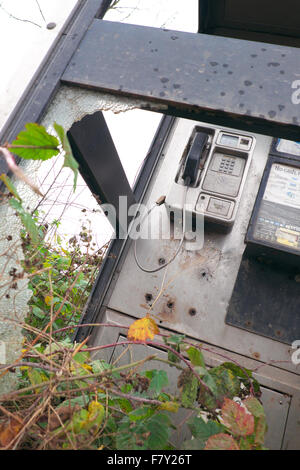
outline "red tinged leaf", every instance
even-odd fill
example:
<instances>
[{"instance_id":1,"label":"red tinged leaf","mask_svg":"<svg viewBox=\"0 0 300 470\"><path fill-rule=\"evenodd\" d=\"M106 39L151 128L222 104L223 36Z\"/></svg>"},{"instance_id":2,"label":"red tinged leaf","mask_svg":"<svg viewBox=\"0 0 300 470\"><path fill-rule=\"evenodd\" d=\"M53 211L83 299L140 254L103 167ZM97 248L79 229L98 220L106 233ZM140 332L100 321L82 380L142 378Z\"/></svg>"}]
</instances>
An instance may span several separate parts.
<instances>
[{"instance_id":1,"label":"red tinged leaf","mask_svg":"<svg viewBox=\"0 0 300 470\"><path fill-rule=\"evenodd\" d=\"M8 422L0 424L0 448L3 448L8 447L13 440L18 434L22 428L24 424L21 424L21 420L13 418L11 418Z\"/></svg>"},{"instance_id":2,"label":"red tinged leaf","mask_svg":"<svg viewBox=\"0 0 300 470\"><path fill-rule=\"evenodd\" d=\"M224 433L220 433L215 435L214 435L209 438L204 449L205 450L240 450L238 445L237 443L232 436L229 435Z\"/></svg>"},{"instance_id":3,"label":"red tinged leaf","mask_svg":"<svg viewBox=\"0 0 300 470\"><path fill-rule=\"evenodd\" d=\"M242 402L253 415L255 423L255 429L254 433L255 437L255 444L260 445L264 445L265 435L267 431L267 426L265 413L262 404L254 397L248 397Z\"/></svg>"},{"instance_id":4,"label":"red tinged leaf","mask_svg":"<svg viewBox=\"0 0 300 470\"><path fill-rule=\"evenodd\" d=\"M241 406L237 403L229 399L225 398L224 403L222 407L221 414L224 425L231 431L233 435L240 436L246 436L251 435L254 431L254 417L245 407Z\"/></svg>"}]
</instances>

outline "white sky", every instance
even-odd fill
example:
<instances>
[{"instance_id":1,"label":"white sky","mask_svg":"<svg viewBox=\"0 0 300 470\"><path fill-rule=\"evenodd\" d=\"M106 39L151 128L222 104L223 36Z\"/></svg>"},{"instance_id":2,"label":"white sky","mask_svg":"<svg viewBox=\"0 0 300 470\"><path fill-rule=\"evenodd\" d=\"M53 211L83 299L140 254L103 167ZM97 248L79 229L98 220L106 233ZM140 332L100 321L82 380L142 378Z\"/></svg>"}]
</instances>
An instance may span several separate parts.
<instances>
[{"instance_id":1,"label":"white sky","mask_svg":"<svg viewBox=\"0 0 300 470\"><path fill-rule=\"evenodd\" d=\"M77 0L0 0L0 26L1 60L2 65L0 79L0 128L1 128L21 96L44 57L63 26L66 19L76 4ZM171 29L196 32L198 24L197 11L198 0L120 0L117 9L109 11L105 18L114 21L121 21L148 26L161 27L167 27ZM135 110L118 115L105 112L105 118L111 131L116 146L130 183L132 184L136 174L146 154L160 119L160 115L144 111ZM80 231L80 210L84 207L91 209L99 208L80 178L78 190L69 200L73 201L69 210L64 213L64 221L60 231L69 236ZM109 238L111 231L107 221L100 215L92 213L92 230L96 235L99 247ZM65 201L70 197L67 192L72 185L72 181L66 181L64 172L58 185L64 186L64 191L58 190L58 198L61 203L53 207L49 214L50 219L59 218ZM24 20L34 21L39 27L24 21L19 21L8 15L10 14ZM57 23L56 29L47 30L46 25L52 22ZM49 185L54 174L51 170L45 184ZM43 208L47 211L52 205L51 201ZM42 181L47 170L45 165L44 174L39 176ZM38 2L43 13L39 11Z\"/></svg>"}]
</instances>

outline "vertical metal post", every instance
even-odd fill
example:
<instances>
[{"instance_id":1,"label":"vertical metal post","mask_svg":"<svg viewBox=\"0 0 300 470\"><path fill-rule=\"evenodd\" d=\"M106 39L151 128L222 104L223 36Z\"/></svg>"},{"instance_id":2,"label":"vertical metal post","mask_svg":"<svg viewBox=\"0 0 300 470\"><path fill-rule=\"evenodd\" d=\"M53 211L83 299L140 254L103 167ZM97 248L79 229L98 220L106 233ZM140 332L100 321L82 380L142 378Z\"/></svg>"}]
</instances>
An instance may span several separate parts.
<instances>
[{"instance_id":1,"label":"vertical metal post","mask_svg":"<svg viewBox=\"0 0 300 470\"><path fill-rule=\"evenodd\" d=\"M117 226L116 227L117 236L123 238L127 232L127 227L130 221L127 212L124 215L124 209L120 205L120 196L125 196L127 199L127 208L136 202L133 192L130 186L110 133L109 129L101 112L97 112L92 115L87 115L80 121L75 123L69 131L68 136L74 155L80 166L80 171L87 184L97 199L99 203L112 205L115 209Z\"/></svg>"}]
</instances>

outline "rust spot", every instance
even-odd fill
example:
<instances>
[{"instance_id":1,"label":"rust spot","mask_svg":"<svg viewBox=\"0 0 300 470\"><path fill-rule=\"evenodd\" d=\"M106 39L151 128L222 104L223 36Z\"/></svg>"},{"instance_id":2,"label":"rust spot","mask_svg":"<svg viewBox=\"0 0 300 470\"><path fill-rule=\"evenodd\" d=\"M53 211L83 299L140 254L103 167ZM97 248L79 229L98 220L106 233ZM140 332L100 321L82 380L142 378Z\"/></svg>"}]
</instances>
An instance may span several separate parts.
<instances>
[{"instance_id":1,"label":"rust spot","mask_svg":"<svg viewBox=\"0 0 300 470\"><path fill-rule=\"evenodd\" d=\"M256 352L255 352L251 355L256 359L260 359L261 355L260 357L260 353Z\"/></svg>"},{"instance_id":2,"label":"rust spot","mask_svg":"<svg viewBox=\"0 0 300 470\"><path fill-rule=\"evenodd\" d=\"M165 296L167 297L166 301L163 305L158 315L159 319L163 321L171 323L175 323L176 321L176 302L174 298L169 297Z\"/></svg>"},{"instance_id":3,"label":"rust spot","mask_svg":"<svg viewBox=\"0 0 300 470\"><path fill-rule=\"evenodd\" d=\"M197 310L195 308L191 308L188 313L189 313L190 316L195 316L197 314Z\"/></svg>"}]
</instances>

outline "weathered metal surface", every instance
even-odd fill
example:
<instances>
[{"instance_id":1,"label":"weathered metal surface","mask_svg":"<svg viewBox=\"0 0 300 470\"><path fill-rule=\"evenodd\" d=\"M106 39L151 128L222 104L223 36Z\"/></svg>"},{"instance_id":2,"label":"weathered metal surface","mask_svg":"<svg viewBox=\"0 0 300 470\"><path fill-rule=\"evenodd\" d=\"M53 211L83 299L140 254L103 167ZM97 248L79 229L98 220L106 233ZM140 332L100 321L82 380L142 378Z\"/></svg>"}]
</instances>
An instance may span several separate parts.
<instances>
[{"instance_id":1,"label":"weathered metal surface","mask_svg":"<svg viewBox=\"0 0 300 470\"><path fill-rule=\"evenodd\" d=\"M271 138L254 134L256 145L237 218L232 230L229 234L218 233L212 229L206 229L204 248L200 251L190 252L183 250L176 260L169 266L164 284L164 289L152 310L165 327L242 355L255 358L267 363L275 361L277 367L293 371L298 375L300 371L291 363L291 354L287 345L225 324L225 317L245 247L244 239L260 182L271 144ZM138 317L144 316L161 291L164 275L164 271L152 275L144 273L136 266L133 254L133 247L130 247L120 271L115 287L111 287L112 293L111 298L105 300L104 304L117 311ZM178 119L171 138L167 141L158 170L154 173L151 184L144 201L149 207L163 194L167 194L172 184L187 141L197 123L191 121ZM137 246L141 263L150 268L158 266L159 258L168 259L175 253L179 240L146 240L140 239ZM158 220L159 212L162 216L163 232L169 230L167 211L162 206L153 216L153 223ZM128 297L128 291L135 294ZM128 240L127 247L131 244Z\"/></svg>"},{"instance_id":2,"label":"weathered metal surface","mask_svg":"<svg viewBox=\"0 0 300 470\"><path fill-rule=\"evenodd\" d=\"M297 65L300 61L300 50L292 48L261 43L199 34L185 33L161 29L143 27L100 20L95 19L62 77L63 83L109 92L123 96L129 96L167 105L167 109L164 113L210 122L269 135L299 140L300 107L292 103L292 83L299 78Z\"/></svg>"},{"instance_id":3,"label":"weathered metal surface","mask_svg":"<svg viewBox=\"0 0 300 470\"><path fill-rule=\"evenodd\" d=\"M300 322L299 309L300 305L299 286L297 281L299 269L292 267L284 266L283 264L276 266L270 264L270 260L265 261L259 257L244 256L242 261L233 293L229 306L226 319L226 323L273 339L291 345L296 339L300 338Z\"/></svg>"}]
</instances>

